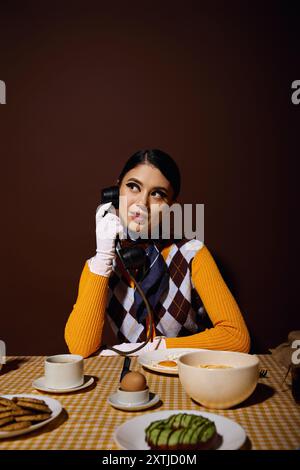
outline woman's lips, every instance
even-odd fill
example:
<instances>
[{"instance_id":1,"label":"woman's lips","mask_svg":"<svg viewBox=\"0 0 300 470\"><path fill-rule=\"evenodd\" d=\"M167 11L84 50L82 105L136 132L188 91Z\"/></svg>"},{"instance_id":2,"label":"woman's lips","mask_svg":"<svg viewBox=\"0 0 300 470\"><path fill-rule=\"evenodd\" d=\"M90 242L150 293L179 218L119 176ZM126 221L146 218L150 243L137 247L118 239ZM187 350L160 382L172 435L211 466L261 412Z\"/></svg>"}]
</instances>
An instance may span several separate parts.
<instances>
[{"instance_id":1,"label":"woman's lips","mask_svg":"<svg viewBox=\"0 0 300 470\"><path fill-rule=\"evenodd\" d=\"M136 222L139 223L143 223L141 224L145 223L146 219L146 216L145 216L140 213L130 213L130 218Z\"/></svg>"}]
</instances>

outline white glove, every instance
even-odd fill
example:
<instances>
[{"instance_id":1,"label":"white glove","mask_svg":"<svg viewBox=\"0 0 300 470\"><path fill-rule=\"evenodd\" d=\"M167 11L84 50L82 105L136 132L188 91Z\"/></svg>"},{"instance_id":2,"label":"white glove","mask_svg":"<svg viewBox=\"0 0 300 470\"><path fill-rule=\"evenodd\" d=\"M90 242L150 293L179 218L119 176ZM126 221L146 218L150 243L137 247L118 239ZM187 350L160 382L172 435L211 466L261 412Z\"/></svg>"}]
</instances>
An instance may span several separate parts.
<instances>
[{"instance_id":1,"label":"white glove","mask_svg":"<svg viewBox=\"0 0 300 470\"><path fill-rule=\"evenodd\" d=\"M123 237L124 231L120 218L113 213L108 212L111 208L112 204L111 202L99 206L97 210L96 215L96 255L92 258L88 260L89 269L93 273L107 277L109 277L112 271L112 263L116 255L115 250L115 243L117 235L121 238Z\"/></svg>"}]
</instances>

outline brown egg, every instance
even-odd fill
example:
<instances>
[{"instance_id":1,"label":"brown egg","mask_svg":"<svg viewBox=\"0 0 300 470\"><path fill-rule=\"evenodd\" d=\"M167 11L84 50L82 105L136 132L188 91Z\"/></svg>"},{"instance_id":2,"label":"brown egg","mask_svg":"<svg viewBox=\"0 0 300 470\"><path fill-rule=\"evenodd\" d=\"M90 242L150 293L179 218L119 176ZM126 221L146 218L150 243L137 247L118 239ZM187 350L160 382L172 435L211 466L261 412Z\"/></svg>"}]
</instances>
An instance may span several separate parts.
<instances>
[{"instance_id":1,"label":"brown egg","mask_svg":"<svg viewBox=\"0 0 300 470\"><path fill-rule=\"evenodd\" d=\"M120 384L120 388L125 391L140 391L144 390L147 386L146 379L144 375L138 372L131 371L126 374L123 378Z\"/></svg>"}]
</instances>

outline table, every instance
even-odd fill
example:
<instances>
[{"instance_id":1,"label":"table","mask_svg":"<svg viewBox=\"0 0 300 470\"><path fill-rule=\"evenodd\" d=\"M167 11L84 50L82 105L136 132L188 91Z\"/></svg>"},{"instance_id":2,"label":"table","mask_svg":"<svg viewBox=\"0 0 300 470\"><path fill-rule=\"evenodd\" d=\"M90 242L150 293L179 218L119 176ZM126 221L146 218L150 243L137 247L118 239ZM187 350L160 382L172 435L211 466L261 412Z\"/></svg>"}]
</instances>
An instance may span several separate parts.
<instances>
[{"instance_id":1,"label":"table","mask_svg":"<svg viewBox=\"0 0 300 470\"><path fill-rule=\"evenodd\" d=\"M232 409L226 410L208 410L192 401L185 393L177 376L163 375L144 370L150 390L161 397L162 403L160 407L137 412L125 412L112 408L106 400L117 388L123 361L122 357L101 357L97 356L85 359L85 374L97 378L96 383L88 389L71 394L47 394L31 388L33 380L43 375L43 365L44 357L37 356L31 357L25 356L9 357L8 362L0 373L0 394L19 393L34 393L38 396L47 395L60 401L64 409L60 416L40 429L22 436L0 440L0 450L8 449L13 450L113 450L118 448L113 439L114 430L124 422L143 413L172 409L201 410L219 414L234 420L244 427L248 437L245 448L250 449L283 450L300 448L300 406L294 402L290 388L290 378L282 385L286 369L275 362L271 355L260 355L261 367L268 369L267 377L260 379L256 390L248 400ZM142 370L134 356L131 365L131 370Z\"/></svg>"}]
</instances>

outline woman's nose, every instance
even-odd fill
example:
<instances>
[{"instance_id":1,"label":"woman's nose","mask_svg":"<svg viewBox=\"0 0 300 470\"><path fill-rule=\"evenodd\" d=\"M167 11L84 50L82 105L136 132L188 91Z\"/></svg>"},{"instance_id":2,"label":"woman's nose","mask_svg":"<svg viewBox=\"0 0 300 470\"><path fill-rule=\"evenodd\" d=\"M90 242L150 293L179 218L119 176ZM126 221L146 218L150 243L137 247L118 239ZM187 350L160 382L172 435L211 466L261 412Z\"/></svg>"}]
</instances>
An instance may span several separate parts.
<instances>
[{"instance_id":1,"label":"woman's nose","mask_svg":"<svg viewBox=\"0 0 300 470\"><path fill-rule=\"evenodd\" d=\"M142 212L147 213L148 211L148 205L143 203L137 202L136 205Z\"/></svg>"},{"instance_id":2,"label":"woman's nose","mask_svg":"<svg viewBox=\"0 0 300 470\"><path fill-rule=\"evenodd\" d=\"M146 211L147 211L149 206L149 202L147 194L142 194L144 195L140 195L140 196L136 202L136 204L141 210Z\"/></svg>"}]
</instances>

